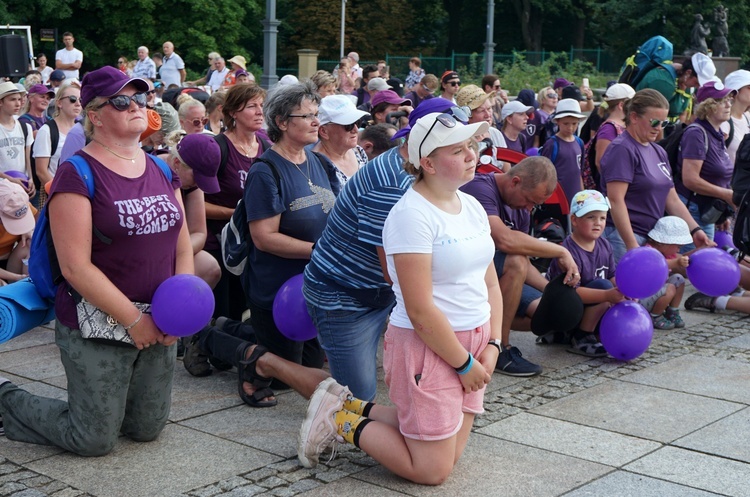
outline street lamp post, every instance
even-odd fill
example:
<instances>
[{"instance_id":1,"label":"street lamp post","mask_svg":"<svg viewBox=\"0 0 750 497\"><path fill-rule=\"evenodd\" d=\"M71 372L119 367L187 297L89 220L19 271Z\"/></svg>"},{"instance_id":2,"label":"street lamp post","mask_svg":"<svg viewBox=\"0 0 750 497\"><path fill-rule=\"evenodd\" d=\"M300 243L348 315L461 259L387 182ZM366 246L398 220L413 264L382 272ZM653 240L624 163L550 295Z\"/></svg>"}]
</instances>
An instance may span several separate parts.
<instances>
[{"instance_id":1,"label":"street lamp post","mask_svg":"<svg viewBox=\"0 0 750 497\"><path fill-rule=\"evenodd\" d=\"M494 36L494 0L488 0L487 4L487 38L485 44L485 74L493 74L494 56L494 47L497 45L493 42Z\"/></svg>"},{"instance_id":2,"label":"street lamp post","mask_svg":"<svg viewBox=\"0 0 750 497\"><path fill-rule=\"evenodd\" d=\"M261 86L267 90L278 82L277 67L277 43L278 27L281 23L276 18L276 0L266 0L266 16L263 22L264 55L263 68L263 74L261 78Z\"/></svg>"},{"instance_id":3,"label":"street lamp post","mask_svg":"<svg viewBox=\"0 0 750 497\"><path fill-rule=\"evenodd\" d=\"M340 37L340 59L344 58L345 44L345 24L346 0L341 0L341 14Z\"/></svg>"}]
</instances>

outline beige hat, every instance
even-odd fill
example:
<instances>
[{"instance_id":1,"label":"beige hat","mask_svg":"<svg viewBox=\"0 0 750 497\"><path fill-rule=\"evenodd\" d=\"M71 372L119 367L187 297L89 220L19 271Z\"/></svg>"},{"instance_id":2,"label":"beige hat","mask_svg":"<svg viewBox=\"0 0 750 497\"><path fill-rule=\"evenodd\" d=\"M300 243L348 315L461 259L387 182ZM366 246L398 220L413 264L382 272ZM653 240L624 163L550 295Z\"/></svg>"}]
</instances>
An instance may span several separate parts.
<instances>
[{"instance_id":1,"label":"beige hat","mask_svg":"<svg viewBox=\"0 0 750 497\"><path fill-rule=\"evenodd\" d=\"M27 92L21 89L11 82L7 81L0 84L0 99L2 99L9 95L18 93L23 94Z\"/></svg>"},{"instance_id":2,"label":"beige hat","mask_svg":"<svg viewBox=\"0 0 750 497\"><path fill-rule=\"evenodd\" d=\"M25 190L18 184L1 178L0 183L0 219L7 232L13 235L21 235L31 232L35 226L35 220L29 205L29 197Z\"/></svg>"},{"instance_id":3,"label":"beige hat","mask_svg":"<svg viewBox=\"0 0 750 497\"><path fill-rule=\"evenodd\" d=\"M473 110L481 106L490 97L494 96L495 92L487 93L476 85L471 84L462 87L455 96L456 102L460 107L467 106L472 110Z\"/></svg>"},{"instance_id":4,"label":"beige hat","mask_svg":"<svg viewBox=\"0 0 750 497\"><path fill-rule=\"evenodd\" d=\"M233 63L241 67L241 68L246 70L246 60L243 56L239 55L237 55L228 60L228 62Z\"/></svg>"}]
</instances>

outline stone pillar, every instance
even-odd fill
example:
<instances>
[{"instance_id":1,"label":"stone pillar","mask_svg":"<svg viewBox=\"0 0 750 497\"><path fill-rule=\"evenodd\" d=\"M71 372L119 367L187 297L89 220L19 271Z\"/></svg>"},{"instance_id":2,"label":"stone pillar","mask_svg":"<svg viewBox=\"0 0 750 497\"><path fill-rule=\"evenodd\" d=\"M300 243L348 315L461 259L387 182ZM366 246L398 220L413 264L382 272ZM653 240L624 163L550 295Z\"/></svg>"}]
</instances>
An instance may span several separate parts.
<instances>
[{"instance_id":1,"label":"stone pillar","mask_svg":"<svg viewBox=\"0 0 750 497\"><path fill-rule=\"evenodd\" d=\"M723 80L726 76L728 74L741 68L740 67L741 58L737 57L713 57L712 60L716 68L716 75Z\"/></svg>"},{"instance_id":2,"label":"stone pillar","mask_svg":"<svg viewBox=\"0 0 750 497\"><path fill-rule=\"evenodd\" d=\"M299 69L298 74L298 79L309 78L318 70L317 65L319 51L310 49L301 49L297 51L298 55L298 65Z\"/></svg>"}]
</instances>

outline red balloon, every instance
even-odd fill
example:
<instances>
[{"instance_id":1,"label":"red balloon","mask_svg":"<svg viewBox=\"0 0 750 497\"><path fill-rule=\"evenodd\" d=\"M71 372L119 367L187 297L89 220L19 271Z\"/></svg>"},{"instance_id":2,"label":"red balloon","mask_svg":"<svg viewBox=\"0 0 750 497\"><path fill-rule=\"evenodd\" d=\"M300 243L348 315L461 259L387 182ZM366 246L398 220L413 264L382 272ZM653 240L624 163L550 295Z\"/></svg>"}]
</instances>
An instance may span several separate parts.
<instances>
[{"instance_id":1,"label":"red balloon","mask_svg":"<svg viewBox=\"0 0 750 497\"><path fill-rule=\"evenodd\" d=\"M600 325L600 340L609 355L617 359L627 361L637 357L647 350L651 342L653 334L653 323L649 314L643 306L633 301L623 301L611 307L602 317Z\"/></svg>"},{"instance_id":2,"label":"red balloon","mask_svg":"<svg viewBox=\"0 0 750 497\"><path fill-rule=\"evenodd\" d=\"M280 288L275 297L272 309L275 325L285 337L295 341L305 341L317 337L317 331L309 314L302 291L304 278L303 274L299 274L286 281Z\"/></svg>"},{"instance_id":3,"label":"red balloon","mask_svg":"<svg viewBox=\"0 0 750 497\"><path fill-rule=\"evenodd\" d=\"M205 327L209 322L214 312L215 302L212 290L208 284L200 278L191 274L179 274L169 278L160 284L153 296L151 310L153 319L157 327L164 333L172 336L181 337L193 335Z\"/></svg>"}]
</instances>

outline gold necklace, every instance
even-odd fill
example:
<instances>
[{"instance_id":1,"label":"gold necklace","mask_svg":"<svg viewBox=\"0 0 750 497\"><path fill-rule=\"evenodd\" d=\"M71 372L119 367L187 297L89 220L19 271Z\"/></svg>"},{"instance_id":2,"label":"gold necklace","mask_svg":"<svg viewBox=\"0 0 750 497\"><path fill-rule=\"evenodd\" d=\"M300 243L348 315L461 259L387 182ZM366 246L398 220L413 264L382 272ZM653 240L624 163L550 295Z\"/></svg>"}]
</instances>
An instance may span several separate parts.
<instances>
[{"instance_id":1,"label":"gold necklace","mask_svg":"<svg viewBox=\"0 0 750 497\"><path fill-rule=\"evenodd\" d=\"M132 163L135 164L135 160L138 156L140 152L140 148L132 158L131 158L121 155L115 152L111 149L99 141L97 140L93 140L109 152L114 155L121 159L128 160Z\"/></svg>"}]
</instances>

